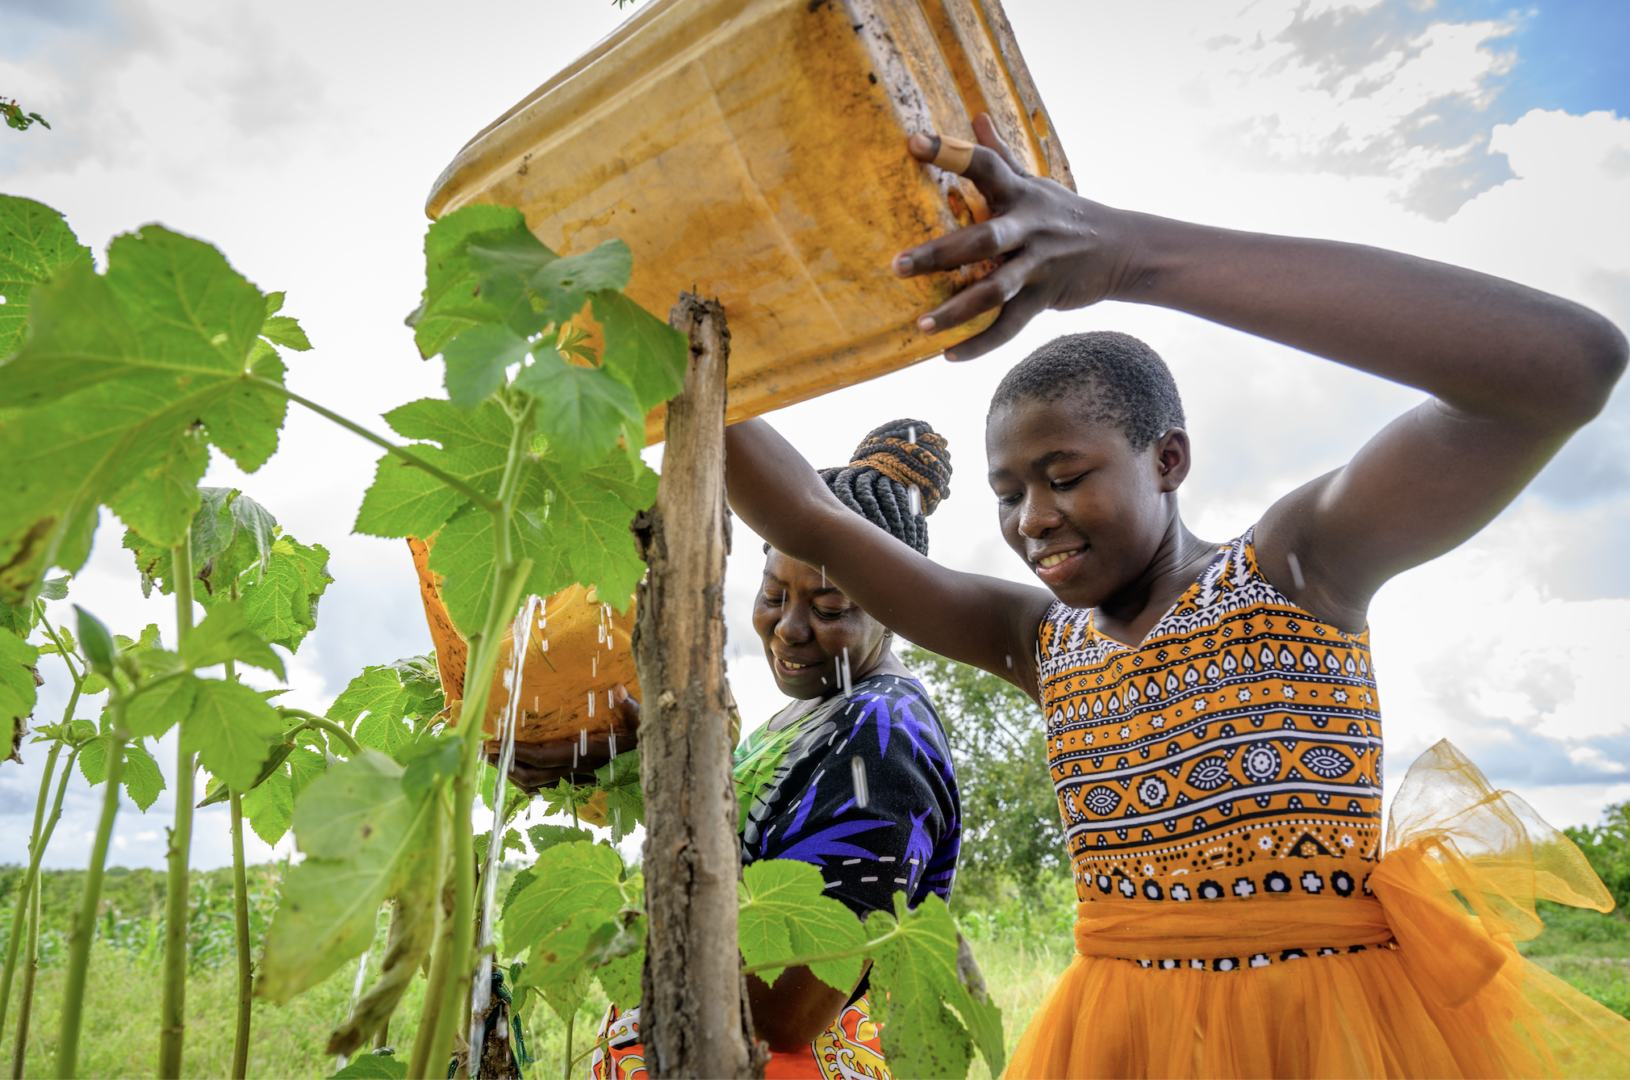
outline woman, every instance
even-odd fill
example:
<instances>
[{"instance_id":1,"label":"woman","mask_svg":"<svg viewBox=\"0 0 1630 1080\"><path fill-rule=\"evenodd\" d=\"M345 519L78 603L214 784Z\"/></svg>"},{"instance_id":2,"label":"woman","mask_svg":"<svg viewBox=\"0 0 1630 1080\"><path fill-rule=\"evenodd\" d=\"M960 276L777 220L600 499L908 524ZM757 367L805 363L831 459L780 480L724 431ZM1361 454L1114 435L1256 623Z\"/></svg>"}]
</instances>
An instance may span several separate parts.
<instances>
[{"instance_id":1,"label":"woman","mask_svg":"<svg viewBox=\"0 0 1630 1080\"><path fill-rule=\"evenodd\" d=\"M961 839L958 793L945 732L923 687L893 653L893 633L848 599L822 572L765 545L766 562L752 617L778 688L793 700L737 748L735 767L743 864L770 858L798 859L819 867L831 894L862 918L872 910L893 910L893 893L904 890L913 907L931 893L949 898ZM755 1034L771 1048L766 1077L838 1077L845 1070L887 1077L876 1026L869 1021L865 977L850 993L827 986L805 968L792 968L771 984L747 977ZM951 470L945 440L923 421L901 420L873 430L856 450L849 465L820 472L828 489L848 509L925 555L928 547L926 519L947 493ZM594 1054L595 1077L644 1078L637 1009L619 1015L613 1008L600 1034L611 1055ZM532 791L559 778L571 747L517 745L513 780ZM618 727L638 728L638 704L621 694Z\"/></svg>"}]
</instances>

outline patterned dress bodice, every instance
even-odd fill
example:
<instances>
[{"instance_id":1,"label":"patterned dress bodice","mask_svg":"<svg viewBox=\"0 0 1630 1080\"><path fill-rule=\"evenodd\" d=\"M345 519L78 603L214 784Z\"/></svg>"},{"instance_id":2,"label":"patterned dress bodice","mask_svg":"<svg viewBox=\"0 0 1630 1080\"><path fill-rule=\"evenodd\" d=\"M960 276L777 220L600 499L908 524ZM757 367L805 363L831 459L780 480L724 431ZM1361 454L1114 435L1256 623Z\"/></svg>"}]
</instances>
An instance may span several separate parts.
<instances>
[{"instance_id":1,"label":"patterned dress bodice","mask_svg":"<svg viewBox=\"0 0 1630 1080\"><path fill-rule=\"evenodd\" d=\"M1054 603L1040 626L1039 671L1051 775L1058 795L1078 897L1083 903L1105 898L1166 902L1278 893L1352 895L1379 857L1382 753L1380 715L1367 632L1350 635L1297 607L1260 574L1250 531L1225 546L1139 647L1129 647L1097 633L1090 612Z\"/></svg>"}]
</instances>

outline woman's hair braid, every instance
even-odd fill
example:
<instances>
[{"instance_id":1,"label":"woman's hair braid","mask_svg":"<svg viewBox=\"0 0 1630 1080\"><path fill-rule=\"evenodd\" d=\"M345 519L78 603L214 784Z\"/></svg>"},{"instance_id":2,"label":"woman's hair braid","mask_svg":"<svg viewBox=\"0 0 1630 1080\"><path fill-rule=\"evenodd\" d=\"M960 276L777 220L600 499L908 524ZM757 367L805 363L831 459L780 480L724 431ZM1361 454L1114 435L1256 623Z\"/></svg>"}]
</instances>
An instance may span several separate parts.
<instances>
[{"instance_id":1,"label":"woman's hair braid","mask_svg":"<svg viewBox=\"0 0 1630 1080\"><path fill-rule=\"evenodd\" d=\"M848 466L820 470L820 474L836 497L846 506L924 555L929 551L926 518L948 494L952 469L946 441L925 422L903 418L872 430L858 446ZM911 491L913 487L918 492L914 503Z\"/></svg>"}]
</instances>

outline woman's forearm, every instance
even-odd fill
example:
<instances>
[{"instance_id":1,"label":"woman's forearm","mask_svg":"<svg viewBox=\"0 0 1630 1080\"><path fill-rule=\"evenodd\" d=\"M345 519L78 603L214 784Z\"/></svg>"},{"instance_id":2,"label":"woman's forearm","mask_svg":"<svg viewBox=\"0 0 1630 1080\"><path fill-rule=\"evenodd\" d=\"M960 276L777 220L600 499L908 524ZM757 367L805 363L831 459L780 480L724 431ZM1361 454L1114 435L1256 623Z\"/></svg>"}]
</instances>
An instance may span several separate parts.
<instances>
[{"instance_id":1,"label":"woman's forearm","mask_svg":"<svg viewBox=\"0 0 1630 1080\"><path fill-rule=\"evenodd\" d=\"M859 528L873 528L844 508L832 495L808 461L764 420L755 417L726 428L726 482L732 508L748 527L783 553L806 562L821 561L829 521Z\"/></svg>"},{"instance_id":2,"label":"woman's forearm","mask_svg":"<svg viewBox=\"0 0 1630 1080\"><path fill-rule=\"evenodd\" d=\"M1113 298L1174 308L1422 389L1466 413L1572 427L1598 413L1625 363L1626 340L1610 322L1580 305L1512 282L1459 267L1361 245L1258 234L1208 227L1143 214L1126 214L1129 262Z\"/></svg>"}]
</instances>

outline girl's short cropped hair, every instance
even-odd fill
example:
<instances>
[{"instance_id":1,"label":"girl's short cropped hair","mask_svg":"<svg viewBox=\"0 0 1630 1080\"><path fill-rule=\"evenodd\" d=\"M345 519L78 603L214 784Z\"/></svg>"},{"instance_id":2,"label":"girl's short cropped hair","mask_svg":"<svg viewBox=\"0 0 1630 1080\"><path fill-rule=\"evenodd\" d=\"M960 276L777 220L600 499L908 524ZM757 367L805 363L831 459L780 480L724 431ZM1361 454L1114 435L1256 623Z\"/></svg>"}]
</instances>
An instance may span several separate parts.
<instances>
[{"instance_id":1,"label":"girl's short cropped hair","mask_svg":"<svg viewBox=\"0 0 1630 1080\"><path fill-rule=\"evenodd\" d=\"M1121 428L1134 448L1144 449L1169 429L1186 425L1178 388L1164 360L1146 343L1130 335L1109 330L1056 337L1014 366L999 383L991 401L990 414L1025 399L1051 404L1068 396L1080 403L1087 422L1112 424Z\"/></svg>"}]
</instances>

